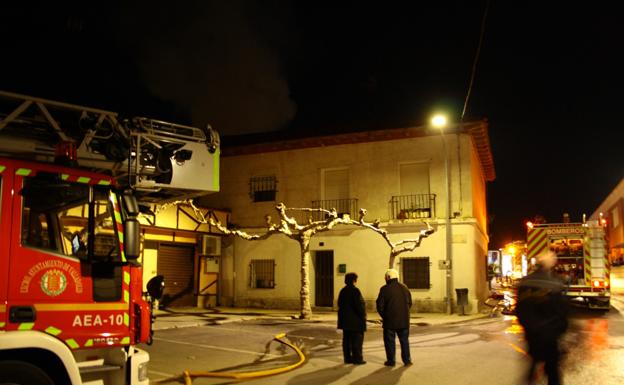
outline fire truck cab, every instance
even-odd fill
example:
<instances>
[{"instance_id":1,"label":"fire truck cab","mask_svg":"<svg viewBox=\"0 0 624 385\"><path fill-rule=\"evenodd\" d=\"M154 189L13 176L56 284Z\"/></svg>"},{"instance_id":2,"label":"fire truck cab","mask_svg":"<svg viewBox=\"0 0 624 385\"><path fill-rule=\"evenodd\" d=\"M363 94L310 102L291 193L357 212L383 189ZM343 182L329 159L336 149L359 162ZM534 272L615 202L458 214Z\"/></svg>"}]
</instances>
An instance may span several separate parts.
<instances>
[{"instance_id":1,"label":"fire truck cab","mask_svg":"<svg viewBox=\"0 0 624 385\"><path fill-rule=\"evenodd\" d=\"M148 341L150 334L150 309L142 294L140 265L134 263L139 254L138 207L134 196L115 187L115 182L109 177L78 169L0 158L0 318L0 382L23 384L124 384L128 377L131 384L147 384L147 354L132 345Z\"/></svg>"},{"instance_id":2,"label":"fire truck cab","mask_svg":"<svg viewBox=\"0 0 624 385\"><path fill-rule=\"evenodd\" d=\"M214 132L143 118L128 119L122 124L115 113L0 91L0 383L24 385L147 385L149 381L147 374L148 354L135 345L151 342L152 309L150 301L162 293L162 280L147 285L149 293L143 293L139 221L140 209L138 198L148 202L168 201L196 196L218 190L218 135Z\"/></svg>"}]
</instances>

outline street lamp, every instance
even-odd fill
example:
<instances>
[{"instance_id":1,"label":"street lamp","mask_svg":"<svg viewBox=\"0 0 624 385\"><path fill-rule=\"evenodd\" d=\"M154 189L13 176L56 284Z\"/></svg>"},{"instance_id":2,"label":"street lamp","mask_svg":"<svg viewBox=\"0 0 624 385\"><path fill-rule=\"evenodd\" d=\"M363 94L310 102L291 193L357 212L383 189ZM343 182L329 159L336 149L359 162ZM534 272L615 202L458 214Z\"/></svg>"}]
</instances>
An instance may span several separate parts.
<instances>
[{"instance_id":1,"label":"street lamp","mask_svg":"<svg viewBox=\"0 0 624 385\"><path fill-rule=\"evenodd\" d=\"M439 129L442 131L445 126L447 125L447 118L445 115L439 114L435 114L431 119L432 126Z\"/></svg>"},{"instance_id":2,"label":"street lamp","mask_svg":"<svg viewBox=\"0 0 624 385\"><path fill-rule=\"evenodd\" d=\"M440 130L444 150L445 162L445 185L447 202L446 203L446 216L445 220L446 234L446 257L445 261L446 275L446 310L448 314L452 314L452 244L451 221L451 193L450 182L451 184L449 161L449 155L446 140L444 136L444 129L447 125L448 121L446 116L441 114L436 114L431 119L432 126Z\"/></svg>"}]
</instances>

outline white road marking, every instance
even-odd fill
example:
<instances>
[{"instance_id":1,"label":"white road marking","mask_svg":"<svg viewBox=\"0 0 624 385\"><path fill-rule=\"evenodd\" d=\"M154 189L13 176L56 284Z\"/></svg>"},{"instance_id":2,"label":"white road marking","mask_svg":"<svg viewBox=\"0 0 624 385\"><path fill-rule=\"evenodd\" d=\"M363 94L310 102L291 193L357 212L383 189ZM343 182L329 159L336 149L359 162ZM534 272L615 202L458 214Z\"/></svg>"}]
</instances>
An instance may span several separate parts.
<instances>
[{"instance_id":1,"label":"white road marking","mask_svg":"<svg viewBox=\"0 0 624 385\"><path fill-rule=\"evenodd\" d=\"M219 346L200 344L179 341L161 338L152 338L156 341L160 341L177 344L204 348L238 353L249 354L259 356L265 355L267 356L282 357L279 355L268 353L253 351L237 349L223 347Z\"/></svg>"},{"instance_id":2,"label":"white road marking","mask_svg":"<svg viewBox=\"0 0 624 385\"><path fill-rule=\"evenodd\" d=\"M151 370L153 369L148 369L149 374L153 374L164 378L175 377L179 376L179 373L178 375L169 373L162 372Z\"/></svg>"}]
</instances>

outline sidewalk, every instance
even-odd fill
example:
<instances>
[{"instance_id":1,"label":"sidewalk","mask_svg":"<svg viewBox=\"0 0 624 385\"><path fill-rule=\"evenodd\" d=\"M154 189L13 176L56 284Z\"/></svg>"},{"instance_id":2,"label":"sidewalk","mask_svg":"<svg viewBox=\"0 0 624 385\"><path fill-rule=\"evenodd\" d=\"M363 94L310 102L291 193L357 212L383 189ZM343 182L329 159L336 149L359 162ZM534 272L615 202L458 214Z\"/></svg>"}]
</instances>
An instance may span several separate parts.
<instances>
[{"instance_id":1,"label":"sidewalk","mask_svg":"<svg viewBox=\"0 0 624 385\"><path fill-rule=\"evenodd\" d=\"M268 319L298 320L299 310L291 310L244 308L218 307L210 309L190 308L171 308L155 310L156 320L153 326L154 330L212 325L219 325L233 322ZM424 326L458 323L481 318L486 318L489 314L473 314L465 315L437 313L411 313L411 325ZM337 311L324 311L313 311L311 320L301 320L301 322L322 322L337 323ZM368 323L369 327L381 326L381 321L378 313L368 311Z\"/></svg>"}]
</instances>

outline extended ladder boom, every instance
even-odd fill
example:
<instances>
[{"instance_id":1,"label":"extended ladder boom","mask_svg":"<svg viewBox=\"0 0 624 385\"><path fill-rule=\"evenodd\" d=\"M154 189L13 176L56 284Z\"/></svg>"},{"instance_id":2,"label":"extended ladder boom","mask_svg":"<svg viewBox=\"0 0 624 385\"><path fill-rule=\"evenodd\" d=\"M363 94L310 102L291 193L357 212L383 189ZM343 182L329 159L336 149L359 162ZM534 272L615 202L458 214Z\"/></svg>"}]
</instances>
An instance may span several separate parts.
<instances>
[{"instance_id":1,"label":"extended ladder boom","mask_svg":"<svg viewBox=\"0 0 624 385\"><path fill-rule=\"evenodd\" d=\"M112 174L120 184L129 186L136 190L139 198L145 201L158 202L190 198L218 191L220 145L219 134L209 126L204 129L140 117L122 119L114 112L8 92L0 91L0 154L53 162L58 143L70 143L76 150L77 159L81 167L87 167L96 171Z\"/></svg>"}]
</instances>

